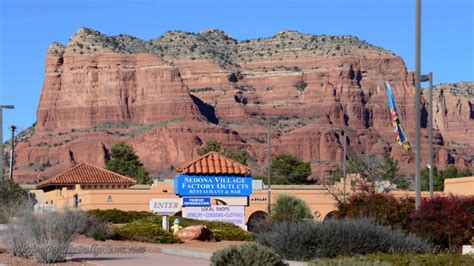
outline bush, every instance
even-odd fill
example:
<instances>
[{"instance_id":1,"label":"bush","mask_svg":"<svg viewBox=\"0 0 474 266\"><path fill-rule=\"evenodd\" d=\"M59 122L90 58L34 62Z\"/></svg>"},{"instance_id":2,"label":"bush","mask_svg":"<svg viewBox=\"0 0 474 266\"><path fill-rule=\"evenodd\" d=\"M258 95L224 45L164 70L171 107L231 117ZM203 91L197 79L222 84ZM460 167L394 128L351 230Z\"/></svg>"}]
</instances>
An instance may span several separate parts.
<instances>
[{"instance_id":1,"label":"bush","mask_svg":"<svg viewBox=\"0 0 474 266\"><path fill-rule=\"evenodd\" d=\"M391 265L395 266L416 265L422 266L439 265L474 265L474 258L468 255L454 254L409 254L378 253L361 256L349 257L340 257L328 259L320 259L312 261L311 265L359 265L363 266L374 265Z\"/></svg>"},{"instance_id":2,"label":"bush","mask_svg":"<svg viewBox=\"0 0 474 266\"><path fill-rule=\"evenodd\" d=\"M7 179L3 179L0 183L0 223L6 223L15 211L19 209L18 207L27 203L28 198L27 195L28 195L26 190L22 188L16 183Z\"/></svg>"},{"instance_id":3,"label":"bush","mask_svg":"<svg viewBox=\"0 0 474 266\"><path fill-rule=\"evenodd\" d=\"M272 250L266 247L253 243L249 243L238 246L232 246L223 250L219 250L214 252L211 258L211 265L216 266L221 266L244 265L248 266L267 265L286 265L283 261L281 257Z\"/></svg>"},{"instance_id":4,"label":"bush","mask_svg":"<svg viewBox=\"0 0 474 266\"><path fill-rule=\"evenodd\" d=\"M470 240L474 235L473 229L474 227L474 197L459 197L452 196L448 197L436 197L431 200L423 200L419 209L412 214L411 232L423 237L444 248L459 248L464 244L468 244Z\"/></svg>"},{"instance_id":5,"label":"bush","mask_svg":"<svg viewBox=\"0 0 474 266\"><path fill-rule=\"evenodd\" d=\"M291 195L281 194L277 196L276 202L273 206L270 218L273 221L279 221L283 220L294 221L304 219L312 219L313 217L310 209L308 205L303 200Z\"/></svg>"},{"instance_id":6,"label":"bush","mask_svg":"<svg viewBox=\"0 0 474 266\"><path fill-rule=\"evenodd\" d=\"M143 212L134 211L124 211L116 209L102 210L96 209L87 211L87 217L94 217L99 219L103 221L115 224L120 224L129 223L141 219L148 217L152 217L157 216L150 212L141 211Z\"/></svg>"},{"instance_id":7,"label":"bush","mask_svg":"<svg viewBox=\"0 0 474 266\"><path fill-rule=\"evenodd\" d=\"M154 223L146 221L135 221L128 224L114 229L116 239L121 240L129 240L145 242L160 243L176 243L180 242L179 238L178 238L173 234L164 230L161 226L161 224Z\"/></svg>"},{"instance_id":8,"label":"bush","mask_svg":"<svg viewBox=\"0 0 474 266\"><path fill-rule=\"evenodd\" d=\"M348 219L338 220L332 219L323 223L317 223L310 221L301 221L295 222L287 221L283 221L273 224L269 230L261 232L256 236L257 242L270 247L287 259L297 259L295 260L329 257L335 257L341 255L367 254L378 252L400 251L421 252L429 251L430 247L427 242L413 235L406 236L399 230L394 230L387 226L377 224L367 219L356 219L352 220Z\"/></svg>"},{"instance_id":9,"label":"bush","mask_svg":"<svg viewBox=\"0 0 474 266\"><path fill-rule=\"evenodd\" d=\"M111 227L110 223L100 219L93 216L89 217L88 216L86 228L84 234L87 236L99 241L105 241L105 240L114 238L114 233Z\"/></svg>"},{"instance_id":10,"label":"bush","mask_svg":"<svg viewBox=\"0 0 474 266\"><path fill-rule=\"evenodd\" d=\"M169 217L170 224L176 217L181 221L181 226L186 227L192 225L204 225L214 233L217 239L222 240L247 241L252 241L254 238L252 234L233 224L221 222L203 221L197 220L174 216ZM114 209L110 210L93 210L87 211L88 217L95 217L104 221L116 224L130 223L134 221L146 221L161 225L162 221L162 216L158 216L150 212L124 211Z\"/></svg>"},{"instance_id":11,"label":"bush","mask_svg":"<svg viewBox=\"0 0 474 266\"><path fill-rule=\"evenodd\" d=\"M25 257L34 256L37 262L44 263L52 263L64 261L71 242L76 235L83 229L85 222L85 216L82 212L76 211L65 210L62 212L56 212L46 213L40 216L34 214L28 211L21 217L19 217L18 225L10 225L9 237L7 241L12 254L16 256L20 256Z\"/></svg>"},{"instance_id":12,"label":"bush","mask_svg":"<svg viewBox=\"0 0 474 266\"><path fill-rule=\"evenodd\" d=\"M206 221L197 220L174 216L169 216L170 225L176 217L180 220L180 224L183 228L188 226L195 225L203 225L205 226L214 233L217 240L242 241L250 241L254 240L253 234L244 230L238 226L230 223ZM141 220L159 224L162 222L162 217L154 215L153 217L148 217Z\"/></svg>"},{"instance_id":13,"label":"bush","mask_svg":"<svg viewBox=\"0 0 474 266\"><path fill-rule=\"evenodd\" d=\"M411 221L411 216L415 209L415 202L414 198L395 198L394 196L383 193L353 193L348 199L346 203L342 202L338 203L338 211L336 216L340 218L372 218L379 223L392 226L392 227L400 229L408 234Z\"/></svg>"}]
</instances>

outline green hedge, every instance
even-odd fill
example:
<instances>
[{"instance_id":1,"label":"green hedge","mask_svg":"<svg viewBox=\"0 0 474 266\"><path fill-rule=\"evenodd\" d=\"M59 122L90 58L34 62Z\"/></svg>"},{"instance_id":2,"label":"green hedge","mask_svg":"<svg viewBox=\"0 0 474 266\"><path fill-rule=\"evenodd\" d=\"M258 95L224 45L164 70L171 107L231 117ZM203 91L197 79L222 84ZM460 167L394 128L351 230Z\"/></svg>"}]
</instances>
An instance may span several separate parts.
<instances>
[{"instance_id":1,"label":"green hedge","mask_svg":"<svg viewBox=\"0 0 474 266\"><path fill-rule=\"evenodd\" d=\"M171 225L175 218L180 219L180 225L184 227L192 225L204 225L213 232L218 240L248 241L254 240L253 234L242 229L234 224L221 222L202 221L180 217L170 216L169 219ZM90 210L86 212L89 217L95 217L107 222L118 224L130 223L136 221L145 221L160 225L161 227L162 217L149 212L125 211L114 209L109 210Z\"/></svg>"},{"instance_id":2,"label":"green hedge","mask_svg":"<svg viewBox=\"0 0 474 266\"><path fill-rule=\"evenodd\" d=\"M145 242L162 243L176 243L180 242L179 238L178 238L173 234L162 229L161 224L154 223L143 220L139 220L127 224L123 226L116 227L114 228L115 238L118 240L129 240Z\"/></svg>"},{"instance_id":3,"label":"green hedge","mask_svg":"<svg viewBox=\"0 0 474 266\"><path fill-rule=\"evenodd\" d=\"M420 266L443 265L474 265L474 257L466 255L446 253L442 254L406 254L384 253L378 253L374 254L370 254L361 256L345 257L339 257L328 259L319 259L311 261L311 265L362 265L366 266L371 265L385 265L396 266L415 265Z\"/></svg>"},{"instance_id":4,"label":"green hedge","mask_svg":"<svg viewBox=\"0 0 474 266\"><path fill-rule=\"evenodd\" d=\"M183 228L188 226L195 225L204 225L214 233L217 240L245 241L253 241L254 237L252 233L244 230L238 226L230 223L206 221L197 220L174 216L170 216L169 219L171 225L175 218L179 218L180 224ZM142 220L161 224L162 220L162 216L158 216L154 216L145 218Z\"/></svg>"}]
</instances>

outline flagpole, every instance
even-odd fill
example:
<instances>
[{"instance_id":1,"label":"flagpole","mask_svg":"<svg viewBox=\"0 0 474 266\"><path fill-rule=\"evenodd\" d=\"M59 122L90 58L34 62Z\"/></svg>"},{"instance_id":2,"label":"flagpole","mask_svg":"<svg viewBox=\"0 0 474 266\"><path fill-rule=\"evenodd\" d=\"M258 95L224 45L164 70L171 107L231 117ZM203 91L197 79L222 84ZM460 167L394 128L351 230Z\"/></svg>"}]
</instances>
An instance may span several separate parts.
<instances>
[{"instance_id":1,"label":"flagpole","mask_svg":"<svg viewBox=\"0 0 474 266\"><path fill-rule=\"evenodd\" d=\"M420 127L421 117L420 113L421 107L420 108L421 92L421 0L416 0L416 38L415 50L416 54L415 59L415 106L416 120L415 124L416 138L415 140L416 144L415 159L416 163L415 182L415 209L419 209L421 202L421 140L421 131Z\"/></svg>"}]
</instances>

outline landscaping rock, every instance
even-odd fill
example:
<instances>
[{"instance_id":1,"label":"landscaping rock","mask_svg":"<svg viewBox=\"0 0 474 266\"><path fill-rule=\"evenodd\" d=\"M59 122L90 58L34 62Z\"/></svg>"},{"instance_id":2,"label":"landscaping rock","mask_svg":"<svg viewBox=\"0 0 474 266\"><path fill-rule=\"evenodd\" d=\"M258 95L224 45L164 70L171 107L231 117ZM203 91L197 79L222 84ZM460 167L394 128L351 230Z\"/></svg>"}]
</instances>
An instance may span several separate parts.
<instances>
[{"instance_id":1,"label":"landscaping rock","mask_svg":"<svg viewBox=\"0 0 474 266\"><path fill-rule=\"evenodd\" d=\"M176 236L181 239L180 240L184 242L188 242L194 240L204 241L215 242L216 240L214 233L207 228L206 226L202 225L192 225L194 226L189 226L180 230L176 233Z\"/></svg>"}]
</instances>

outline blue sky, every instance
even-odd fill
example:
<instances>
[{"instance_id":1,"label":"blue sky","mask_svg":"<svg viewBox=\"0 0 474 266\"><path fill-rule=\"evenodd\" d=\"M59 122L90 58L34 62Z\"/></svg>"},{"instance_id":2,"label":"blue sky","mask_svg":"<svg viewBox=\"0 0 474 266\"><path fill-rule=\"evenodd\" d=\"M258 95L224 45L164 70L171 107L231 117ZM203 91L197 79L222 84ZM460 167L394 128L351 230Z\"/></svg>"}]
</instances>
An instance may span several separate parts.
<instances>
[{"instance_id":1,"label":"blue sky","mask_svg":"<svg viewBox=\"0 0 474 266\"><path fill-rule=\"evenodd\" d=\"M193 1L95 0L62 0L0 0L0 104L15 104L16 110L4 110L4 135L11 123L25 129L36 120L36 111L44 78L45 53L50 43L56 41L66 44L70 36L80 27L84 26L93 28L110 35L125 33L147 40L156 37L169 30L180 30L196 32L211 28L220 28L238 40L270 36L279 31L290 29L315 34L353 35L399 54L405 61L409 69L414 69L415 27L415 0L314 0L272 1L268 0L240 1L231 0L211 1ZM434 71L435 84L442 82L474 81L474 0L423 0L422 72Z\"/></svg>"}]
</instances>

